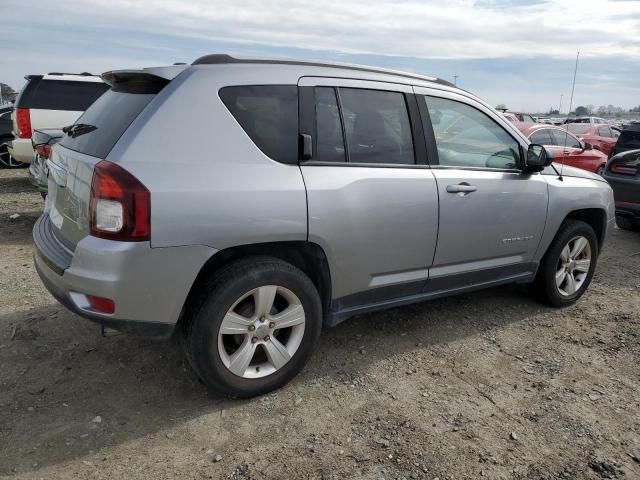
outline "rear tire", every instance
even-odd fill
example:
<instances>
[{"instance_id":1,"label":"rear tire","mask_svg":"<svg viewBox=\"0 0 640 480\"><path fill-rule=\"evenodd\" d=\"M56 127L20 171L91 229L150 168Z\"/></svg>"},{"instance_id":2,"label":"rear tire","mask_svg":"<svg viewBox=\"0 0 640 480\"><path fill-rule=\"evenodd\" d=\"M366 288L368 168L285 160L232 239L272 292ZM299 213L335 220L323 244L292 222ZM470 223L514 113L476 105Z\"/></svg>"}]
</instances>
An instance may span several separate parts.
<instances>
[{"instance_id":1,"label":"rear tire","mask_svg":"<svg viewBox=\"0 0 640 480\"><path fill-rule=\"evenodd\" d=\"M216 273L205 284L186 312L182 332L182 343L187 358L198 376L213 391L234 397L251 397L269 392L286 384L300 372L310 358L322 328L322 308L319 294L310 279L299 269L278 259L267 257L252 257L232 263Z\"/></svg>"},{"instance_id":2,"label":"rear tire","mask_svg":"<svg viewBox=\"0 0 640 480\"><path fill-rule=\"evenodd\" d=\"M598 252L598 243L596 235L593 229L589 224L576 220L568 219L564 221L542 260L535 281L535 286L540 299L554 307L564 307L574 304L584 293L590 284L596 267Z\"/></svg>"},{"instance_id":3,"label":"rear tire","mask_svg":"<svg viewBox=\"0 0 640 480\"><path fill-rule=\"evenodd\" d=\"M619 228L624 230L633 231L640 231L640 227L639 223L632 218L618 215L616 217L616 223Z\"/></svg>"}]
</instances>

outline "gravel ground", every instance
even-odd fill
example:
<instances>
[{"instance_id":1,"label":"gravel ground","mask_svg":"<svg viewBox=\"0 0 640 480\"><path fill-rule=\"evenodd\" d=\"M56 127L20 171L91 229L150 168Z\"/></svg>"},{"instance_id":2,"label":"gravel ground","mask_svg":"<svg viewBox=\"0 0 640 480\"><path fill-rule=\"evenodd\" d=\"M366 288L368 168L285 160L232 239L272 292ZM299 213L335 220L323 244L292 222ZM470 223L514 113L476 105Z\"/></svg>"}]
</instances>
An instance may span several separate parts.
<instances>
[{"instance_id":1,"label":"gravel ground","mask_svg":"<svg viewBox=\"0 0 640 480\"><path fill-rule=\"evenodd\" d=\"M33 268L31 230L42 203L26 179L26 171L0 171L0 461L2 478L91 479L136 478L159 480L164 478L261 479L270 478L365 479L565 479L640 478L640 235L616 229L602 255L594 282L585 297L574 307L556 311L534 302L523 287L506 287L360 316L323 333L314 357L303 373L285 388L260 398L238 401L213 396L197 381L176 343L155 343L125 335L102 338L96 325L64 310L43 288Z\"/></svg>"}]
</instances>

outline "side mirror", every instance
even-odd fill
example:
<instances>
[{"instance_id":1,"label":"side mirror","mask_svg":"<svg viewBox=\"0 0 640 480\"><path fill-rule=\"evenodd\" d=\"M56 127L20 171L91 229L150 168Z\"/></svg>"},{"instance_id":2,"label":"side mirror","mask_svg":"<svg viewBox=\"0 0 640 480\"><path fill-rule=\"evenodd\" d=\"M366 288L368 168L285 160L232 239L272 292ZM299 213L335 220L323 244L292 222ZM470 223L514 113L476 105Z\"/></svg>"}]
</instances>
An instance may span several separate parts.
<instances>
[{"instance_id":1,"label":"side mirror","mask_svg":"<svg viewBox=\"0 0 640 480\"><path fill-rule=\"evenodd\" d=\"M552 163L553 159L552 155L541 145L536 144L530 144L527 151L526 163L524 171L528 173L539 172Z\"/></svg>"},{"instance_id":2,"label":"side mirror","mask_svg":"<svg viewBox=\"0 0 640 480\"><path fill-rule=\"evenodd\" d=\"M585 142L583 144L583 150L592 150L594 148L592 144Z\"/></svg>"}]
</instances>

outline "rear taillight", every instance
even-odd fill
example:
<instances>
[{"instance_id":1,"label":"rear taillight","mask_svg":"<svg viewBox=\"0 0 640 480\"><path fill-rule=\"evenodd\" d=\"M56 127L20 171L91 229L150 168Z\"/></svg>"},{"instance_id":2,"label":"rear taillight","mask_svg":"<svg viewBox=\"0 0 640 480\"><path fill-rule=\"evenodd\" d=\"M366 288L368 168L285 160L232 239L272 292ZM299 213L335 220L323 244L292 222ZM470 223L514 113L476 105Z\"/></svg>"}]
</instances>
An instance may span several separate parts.
<instances>
[{"instance_id":1,"label":"rear taillight","mask_svg":"<svg viewBox=\"0 0 640 480\"><path fill-rule=\"evenodd\" d=\"M610 168L611 172L613 173L629 175L634 175L638 173L638 166L627 164L622 163L622 164L617 163L613 163Z\"/></svg>"},{"instance_id":2,"label":"rear taillight","mask_svg":"<svg viewBox=\"0 0 640 480\"><path fill-rule=\"evenodd\" d=\"M89 207L90 225L90 234L97 237L123 241L150 241L150 194L147 188L137 179L123 168L111 162L104 160L95 165L92 182Z\"/></svg>"},{"instance_id":3,"label":"rear taillight","mask_svg":"<svg viewBox=\"0 0 640 480\"><path fill-rule=\"evenodd\" d=\"M26 108L15 108L16 127L17 129L16 133L18 138L31 138L32 134L31 122L30 117L30 110Z\"/></svg>"},{"instance_id":4,"label":"rear taillight","mask_svg":"<svg viewBox=\"0 0 640 480\"><path fill-rule=\"evenodd\" d=\"M40 145L36 146L36 151L39 157L46 160L50 158L51 152L51 145Z\"/></svg>"}]
</instances>

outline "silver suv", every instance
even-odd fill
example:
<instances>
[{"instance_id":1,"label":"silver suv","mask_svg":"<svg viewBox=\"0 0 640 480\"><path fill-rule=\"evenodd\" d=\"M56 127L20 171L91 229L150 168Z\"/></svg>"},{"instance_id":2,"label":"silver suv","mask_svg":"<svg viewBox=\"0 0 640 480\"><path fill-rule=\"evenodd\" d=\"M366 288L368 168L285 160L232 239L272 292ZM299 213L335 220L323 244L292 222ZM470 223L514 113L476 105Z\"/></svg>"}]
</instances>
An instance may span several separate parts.
<instances>
[{"instance_id":1,"label":"silver suv","mask_svg":"<svg viewBox=\"0 0 640 480\"><path fill-rule=\"evenodd\" d=\"M34 228L35 264L46 287L67 308L105 326L158 338L179 335L195 372L211 389L235 396L253 396L284 385L304 367L323 328L357 314L515 282L528 283L546 302L558 307L573 304L588 288L606 235L615 221L611 187L596 174L564 166L560 177L543 147L530 144L509 121L476 97L440 79L358 66L270 60L246 60L211 54L190 65L108 72L102 78L113 86L91 106L53 150L49 162L49 190L45 210Z\"/></svg>"}]
</instances>

